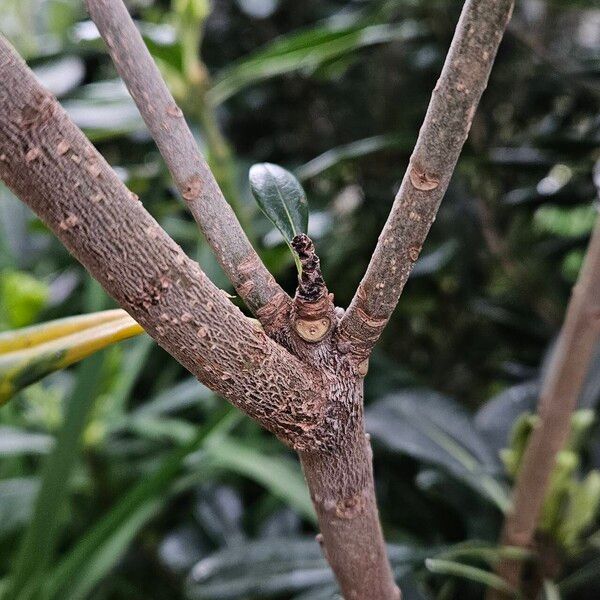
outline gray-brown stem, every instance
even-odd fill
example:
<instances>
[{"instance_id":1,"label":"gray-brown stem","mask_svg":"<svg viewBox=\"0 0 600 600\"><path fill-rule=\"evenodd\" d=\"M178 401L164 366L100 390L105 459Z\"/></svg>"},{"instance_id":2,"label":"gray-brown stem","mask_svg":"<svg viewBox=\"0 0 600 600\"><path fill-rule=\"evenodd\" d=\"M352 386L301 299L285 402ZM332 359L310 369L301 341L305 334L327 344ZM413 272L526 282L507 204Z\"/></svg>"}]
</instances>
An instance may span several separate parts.
<instances>
[{"instance_id":1,"label":"gray-brown stem","mask_svg":"<svg viewBox=\"0 0 600 600\"><path fill-rule=\"evenodd\" d=\"M557 454L564 447L570 431L572 414L575 409L591 358L596 348L600 334L600 220L597 221L577 283L573 289L563 325L543 385L538 405L539 421L531 435L514 487L512 506L506 517L501 539L502 544L529 548L532 544L551 474L554 468ZM521 585L522 565L520 561L505 559L498 565L497 573L516 589ZM500 591L489 591L488 599L506 598Z\"/></svg>"},{"instance_id":2,"label":"gray-brown stem","mask_svg":"<svg viewBox=\"0 0 600 600\"><path fill-rule=\"evenodd\" d=\"M400 592L395 583L387 555L375 497L371 448L360 418L352 430L347 430L342 444L330 451L314 453L300 453L301 462L318 518L321 534L320 541L324 554L339 582L344 598L360 600L400 600Z\"/></svg>"},{"instance_id":3,"label":"gray-brown stem","mask_svg":"<svg viewBox=\"0 0 600 600\"><path fill-rule=\"evenodd\" d=\"M69 250L120 304L162 346L204 383L256 419L290 445L298 449L312 447L321 443L311 433L320 421L324 400L320 376L272 340L237 308L230 301L181 250L122 183L115 173L63 110L54 97L39 84L32 73L0 35L0 178L46 223Z\"/></svg>"},{"instance_id":4,"label":"gray-brown stem","mask_svg":"<svg viewBox=\"0 0 600 600\"><path fill-rule=\"evenodd\" d=\"M250 309L260 320L262 307L272 305L279 309L291 300L268 271L253 248L199 150L182 112L176 104L126 8L121 0L86 0L89 12L106 44L116 68L129 90L169 169L178 188L226 274Z\"/></svg>"},{"instance_id":5,"label":"gray-brown stem","mask_svg":"<svg viewBox=\"0 0 600 600\"><path fill-rule=\"evenodd\" d=\"M367 270L342 321L342 335L354 346L353 351L366 358L379 338L394 309L435 217L450 180L461 150L466 139L480 98L485 88L497 50L512 12L513 0L466 0L447 58L440 77L436 85L406 173Z\"/></svg>"}]
</instances>

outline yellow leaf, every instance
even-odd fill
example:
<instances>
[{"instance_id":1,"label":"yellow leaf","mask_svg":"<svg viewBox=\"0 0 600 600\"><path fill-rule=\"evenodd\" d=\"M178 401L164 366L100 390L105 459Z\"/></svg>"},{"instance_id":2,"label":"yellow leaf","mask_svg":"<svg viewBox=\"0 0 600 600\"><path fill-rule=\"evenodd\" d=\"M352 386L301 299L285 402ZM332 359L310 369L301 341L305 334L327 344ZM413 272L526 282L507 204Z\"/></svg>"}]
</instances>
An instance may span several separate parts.
<instances>
[{"instance_id":1,"label":"yellow leaf","mask_svg":"<svg viewBox=\"0 0 600 600\"><path fill-rule=\"evenodd\" d=\"M65 368L114 343L143 333L142 327L125 312L121 310L113 310L67 318L0 335L0 405L4 403L18 391L42 378L51 372Z\"/></svg>"}]
</instances>

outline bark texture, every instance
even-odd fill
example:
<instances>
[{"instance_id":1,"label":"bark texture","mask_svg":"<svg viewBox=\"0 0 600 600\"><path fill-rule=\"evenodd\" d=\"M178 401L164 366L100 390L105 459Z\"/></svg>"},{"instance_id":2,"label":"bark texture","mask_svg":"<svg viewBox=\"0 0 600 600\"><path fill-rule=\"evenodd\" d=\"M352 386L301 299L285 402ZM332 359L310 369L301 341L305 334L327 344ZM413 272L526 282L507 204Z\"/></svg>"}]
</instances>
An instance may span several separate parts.
<instances>
[{"instance_id":1,"label":"bark texture","mask_svg":"<svg viewBox=\"0 0 600 600\"><path fill-rule=\"evenodd\" d=\"M495 56L513 8L513 0L467 0L464 7L440 77L436 85L406 173L367 270L341 324L342 334L353 346L353 351L366 358L379 338L395 307L432 224L467 136L480 98L486 86Z\"/></svg>"},{"instance_id":2,"label":"bark texture","mask_svg":"<svg viewBox=\"0 0 600 600\"><path fill-rule=\"evenodd\" d=\"M196 146L192 136L121 0L87 0L88 6L115 63L169 167L175 181L229 277L267 332L245 317L165 233L132 194L5 41L0 37L0 177L35 211L79 261L154 339L209 387L232 402L298 451L320 524L320 541L347 600L396 600L400 598L387 557L376 504L370 444L363 428L363 379L368 369L368 356L392 312L442 199L485 83L512 7L512 0L468 0L465 7L407 173L366 274L347 312L336 308L323 280L312 240L300 235L293 241L304 268L294 302L277 285L252 248Z\"/></svg>"},{"instance_id":3,"label":"bark texture","mask_svg":"<svg viewBox=\"0 0 600 600\"><path fill-rule=\"evenodd\" d=\"M325 404L319 372L305 365L276 343L231 303L224 292L215 287L201 270L162 229L127 188L51 95L37 81L32 73L4 39L0 37L0 177L54 232L67 248L103 286L107 291L155 340L204 383L250 415L296 449L317 447L322 441L311 433L321 421Z\"/></svg>"},{"instance_id":4,"label":"bark texture","mask_svg":"<svg viewBox=\"0 0 600 600\"><path fill-rule=\"evenodd\" d=\"M251 311L260 318L259 309L274 302L276 307L290 300L265 267L250 243L202 155L180 109L175 102L122 0L86 0L89 12L106 44L118 72L125 83L165 161L176 185L228 277Z\"/></svg>"},{"instance_id":5,"label":"bark texture","mask_svg":"<svg viewBox=\"0 0 600 600\"><path fill-rule=\"evenodd\" d=\"M567 441L571 425L571 416L577 405L577 401L593 354L600 335L600 221L597 220L577 283L573 289L563 325L543 385L538 405L539 422L533 431L514 486L512 506L506 517L501 539L502 544L528 548L532 545L540 513L558 452L562 449ZM516 589L521 585L522 561L504 559L497 568L497 573ZM489 591L488 598L496 600L507 597L498 591Z\"/></svg>"},{"instance_id":6,"label":"bark texture","mask_svg":"<svg viewBox=\"0 0 600 600\"><path fill-rule=\"evenodd\" d=\"M400 591L395 582L388 560L376 502L372 466L372 454L369 440L364 429L362 406L362 380L348 373L347 384L334 390L330 398L337 411L350 412L349 418L340 420L347 425L339 431L332 448L324 452L300 452L300 458L318 518L321 533L318 538L326 558L340 583L345 600L400 600ZM333 413L331 422L336 422L340 415Z\"/></svg>"}]
</instances>

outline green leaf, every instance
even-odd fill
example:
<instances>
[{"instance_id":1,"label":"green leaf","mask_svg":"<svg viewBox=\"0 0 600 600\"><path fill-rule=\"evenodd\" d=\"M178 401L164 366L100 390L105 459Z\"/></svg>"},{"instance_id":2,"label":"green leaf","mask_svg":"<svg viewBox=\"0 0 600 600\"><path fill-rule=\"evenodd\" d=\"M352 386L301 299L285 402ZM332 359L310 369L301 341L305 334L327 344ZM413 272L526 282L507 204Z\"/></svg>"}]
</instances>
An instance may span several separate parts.
<instances>
[{"instance_id":1,"label":"green leaf","mask_svg":"<svg viewBox=\"0 0 600 600\"><path fill-rule=\"evenodd\" d=\"M415 389L391 395L371 405L367 411L367 428L377 442L384 444L388 449L408 455L414 458L439 467L466 483L484 497L490 500L502 510L506 510L509 502L507 491L499 480L501 473L500 463L483 436L476 431L471 417L458 403L433 392Z\"/></svg>"},{"instance_id":2,"label":"green leaf","mask_svg":"<svg viewBox=\"0 0 600 600\"><path fill-rule=\"evenodd\" d=\"M435 555L435 559L452 560L460 562L469 559L483 561L493 567L502 558L513 560L523 561L531 558L533 553L530 550L515 546L500 546L488 542L476 540L469 540L457 543L449 547L444 549L439 553Z\"/></svg>"},{"instance_id":3,"label":"green leaf","mask_svg":"<svg viewBox=\"0 0 600 600\"><path fill-rule=\"evenodd\" d=\"M16 477L0 481L0 538L12 533L22 527L31 517L35 500L39 489L39 479L35 477Z\"/></svg>"},{"instance_id":4,"label":"green leaf","mask_svg":"<svg viewBox=\"0 0 600 600\"><path fill-rule=\"evenodd\" d=\"M580 568L561 581L558 586L560 593L566 597L575 598L574 592L579 591L583 592L584 587L600 580L600 558L596 555Z\"/></svg>"},{"instance_id":5,"label":"green leaf","mask_svg":"<svg viewBox=\"0 0 600 600\"><path fill-rule=\"evenodd\" d=\"M242 544L214 553L196 564L190 575L186 596L192 599L220 600L253 597L267 598L275 597L330 583L332 579L332 574L314 538L300 537L293 539L273 539Z\"/></svg>"},{"instance_id":6,"label":"green leaf","mask_svg":"<svg viewBox=\"0 0 600 600\"><path fill-rule=\"evenodd\" d=\"M414 140L394 134L385 134L362 139L330 149L311 160L298 168L297 172L298 178L302 181L312 178L346 161L358 158L387 149L396 148L410 151Z\"/></svg>"},{"instance_id":7,"label":"green leaf","mask_svg":"<svg viewBox=\"0 0 600 600\"><path fill-rule=\"evenodd\" d=\"M23 327L33 322L44 307L49 297L49 289L47 285L25 272L10 270L4 270L0 275L0 327L4 325L10 327Z\"/></svg>"},{"instance_id":8,"label":"green leaf","mask_svg":"<svg viewBox=\"0 0 600 600\"><path fill-rule=\"evenodd\" d=\"M361 48L398 40L410 40L422 33L413 22L398 24L373 24L357 23L355 19L348 24L335 25L330 22L279 38L236 64L223 70L212 89L207 94L207 100L215 105L220 104L246 87L279 75L296 71L310 73L326 62L352 53Z\"/></svg>"},{"instance_id":9,"label":"green leaf","mask_svg":"<svg viewBox=\"0 0 600 600\"><path fill-rule=\"evenodd\" d=\"M252 192L260 208L282 234L296 261L298 272L302 271L296 254L291 247L291 240L297 235L308 231L308 205L305 193L301 185L292 173L275 164L261 163L252 166L249 172L249 179Z\"/></svg>"},{"instance_id":10,"label":"green leaf","mask_svg":"<svg viewBox=\"0 0 600 600\"><path fill-rule=\"evenodd\" d=\"M229 437L223 437L207 448L209 455L216 465L238 473L255 480L271 491L276 496L293 507L311 522L316 523L315 513L301 472L298 464L292 462L281 456L271 456L260 453L257 449L251 447Z\"/></svg>"},{"instance_id":11,"label":"green leaf","mask_svg":"<svg viewBox=\"0 0 600 600\"><path fill-rule=\"evenodd\" d=\"M551 580L545 579L543 583L544 600L561 600L560 592L558 586L553 582Z\"/></svg>"},{"instance_id":12,"label":"green leaf","mask_svg":"<svg viewBox=\"0 0 600 600\"><path fill-rule=\"evenodd\" d=\"M438 559L431 559L426 559L425 564L428 570L433 573L454 576L469 580L503 592L508 594L515 598L519 596L516 591L500 577L485 570L453 561Z\"/></svg>"},{"instance_id":13,"label":"green leaf","mask_svg":"<svg viewBox=\"0 0 600 600\"><path fill-rule=\"evenodd\" d=\"M35 433L7 426L0 426L0 457L8 456L32 454L45 454L50 452L54 441L52 436L44 433Z\"/></svg>"},{"instance_id":14,"label":"green leaf","mask_svg":"<svg viewBox=\"0 0 600 600\"><path fill-rule=\"evenodd\" d=\"M305 193L301 185L292 173L275 164L261 163L252 166L249 172L249 179L252 192L257 202L264 213L279 230L288 242L301 233L306 233L308 228L308 205Z\"/></svg>"},{"instance_id":15,"label":"green leaf","mask_svg":"<svg viewBox=\"0 0 600 600\"><path fill-rule=\"evenodd\" d=\"M28 600L34 597L45 581L44 574L50 564L57 543L69 487L68 482L79 453L82 433L97 394L101 374L102 356L98 354L82 364L79 370L75 387L70 397L63 426L59 433L52 453L48 456L43 468L41 488L36 501L33 517L22 540L11 575L11 581L3 598L13 600Z\"/></svg>"},{"instance_id":16,"label":"green leaf","mask_svg":"<svg viewBox=\"0 0 600 600\"><path fill-rule=\"evenodd\" d=\"M97 313L62 319L23 329L0 334L0 404L4 403L20 390L41 379L50 373L67 367L111 344L143 333L143 329L123 310L110 310Z\"/></svg>"},{"instance_id":17,"label":"green leaf","mask_svg":"<svg viewBox=\"0 0 600 600\"><path fill-rule=\"evenodd\" d=\"M200 560L191 571L186 591L188 598L195 600L236 600L240 598L275 598L288 597L292 593L314 591L318 598L334 598L333 593L338 590L333 575L314 537L297 536L241 542L216 552ZM388 555L396 576L400 577L420 566L428 555L425 549L408 545L388 545ZM321 596L320 591L325 586L332 593L328 596Z\"/></svg>"},{"instance_id":18,"label":"green leaf","mask_svg":"<svg viewBox=\"0 0 600 600\"><path fill-rule=\"evenodd\" d=\"M598 509L600 505L600 472L592 469L581 482L572 482L569 487L567 505L558 528L558 538L563 545L568 548L575 548L581 535L591 526L598 513Z\"/></svg>"},{"instance_id":19,"label":"green leaf","mask_svg":"<svg viewBox=\"0 0 600 600\"><path fill-rule=\"evenodd\" d=\"M144 478L120 499L118 503L88 531L64 557L45 581L44 600L81 600L87 597L96 584L105 576L126 550L134 537L140 530L168 501L172 493L182 489L174 486L188 456L199 449L212 435L220 435L223 428L227 428L237 414L230 407L226 407L201 428L193 440L171 452L154 472Z\"/></svg>"}]
</instances>

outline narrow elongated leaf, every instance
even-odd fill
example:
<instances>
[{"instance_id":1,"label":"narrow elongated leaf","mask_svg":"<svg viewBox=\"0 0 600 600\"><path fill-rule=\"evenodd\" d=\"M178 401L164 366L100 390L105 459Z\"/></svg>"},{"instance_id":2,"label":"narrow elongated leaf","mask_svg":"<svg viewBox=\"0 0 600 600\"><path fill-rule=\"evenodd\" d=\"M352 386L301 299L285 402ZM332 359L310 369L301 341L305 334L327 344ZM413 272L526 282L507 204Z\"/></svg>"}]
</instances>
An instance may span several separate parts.
<instances>
[{"instance_id":1,"label":"narrow elongated leaf","mask_svg":"<svg viewBox=\"0 0 600 600\"><path fill-rule=\"evenodd\" d=\"M333 577L317 543L311 538L303 538L259 541L240 544L216 553L198 562L191 572L187 588L187 596L193 599L220 600L253 597L268 598L299 591L332 582Z\"/></svg>"},{"instance_id":2,"label":"narrow elongated leaf","mask_svg":"<svg viewBox=\"0 0 600 600\"><path fill-rule=\"evenodd\" d=\"M249 179L252 192L261 209L283 235L285 240L289 243L293 237L301 233L306 233L308 228L308 206L304 190L293 174L277 165L269 163L260 163L252 166L249 172Z\"/></svg>"},{"instance_id":3,"label":"narrow elongated leaf","mask_svg":"<svg viewBox=\"0 0 600 600\"><path fill-rule=\"evenodd\" d=\"M355 21L340 25L324 24L279 38L267 46L223 71L217 78L216 84L207 94L208 101L216 105L221 103L241 90L248 86L282 74L298 71L309 74L326 62L349 54L361 48L398 40L408 40L420 35L420 31L413 21L400 24L373 24L359 23Z\"/></svg>"},{"instance_id":4,"label":"narrow elongated leaf","mask_svg":"<svg viewBox=\"0 0 600 600\"><path fill-rule=\"evenodd\" d=\"M223 437L207 448L210 457L217 465L228 469L255 480L263 485L275 495L292 506L311 522L316 523L315 513L302 475L298 465L280 456L271 456L260 453L255 449L229 437Z\"/></svg>"},{"instance_id":5,"label":"narrow elongated leaf","mask_svg":"<svg viewBox=\"0 0 600 600\"><path fill-rule=\"evenodd\" d=\"M37 381L54 371L65 368L111 344L143 333L143 329L123 310L112 310L93 314L64 319L12 332L6 332L0 336L0 404L4 403L20 390Z\"/></svg>"},{"instance_id":6,"label":"narrow elongated leaf","mask_svg":"<svg viewBox=\"0 0 600 600\"><path fill-rule=\"evenodd\" d=\"M102 578L106 575L127 549L131 541L143 526L163 507L173 492L182 490L175 488L174 484L185 463L186 458L201 447L213 435L221 435L221 430L232 422L233 409L227 407L199 430L193 440L170 453L155 471L137 484L102 518L86 534L65 556L45 581L43 600L78 600L88 597L89 593Z\"/></svg>"},{"instance_id":7,"label":"narrow elongated leaf","mask_svg":"<svg viewBox=\"0 0 600 600\"><path fill-rule=\"evenodd\" d=\"M102 359L101 355L96 355L81 366L67 409L63 426L58 435L54 449L45 462L43 469L41 488L36 501L33 517L19 548L18 557L11 574L11 581L4 598L14 600L28 600L34 597L44 582L44 574L52 558L60 530L61 519L68 491L68 482L74 465L77 459L81 436L97 393L100 378Z\"/></svg>"},{"instance_id":8,"label":"narrow elongated leaf","mask_svg":"<svg viewBox=\"0 0 600 600\"><path fill-rule=\"evenodd\" d=\"M494 574L479 568L453 561L438 559L427 559L425 563L428 570L433 573L454 576L483 584L483 585L506 593L514 598L518 598L517 592L501 578Z\"/></svg>"},{"instance_id":9,"label":"narrow elongated leaf","mask_svg":"<svg viewBox=\"0 0 600 600\"><path fill-rule=\"evenodd\" d=\"M7 426L0 426L0 457L15 455L38 454L47 454L51 449L54 441L52 436L45 433L37 433Z\"/></svg>"},{"instance_id":10,"label":"narrow elongated leaf","mask_svg":"<svg viewBox=\"0 0 600 600\"><path fill-rule=\"evenodd\" d=\"M502 471L501 464L482 436L476 430L469 414L457 403L436 393L420 390L412 390L388 396L374 404L367 410L367 427L376 441L382 443L389 449L440 467L466 483L504 511L508 505L507 492L497 478Z\"/></svg>"},{"instance_id":11,"label":"narrow elongated leaf","mask_svg":"<svg viewBox=\"0 0 600 600\"><path fill-rule=\"evenodd\" d=\"M374 136L354 141L331 149L314 158L297 169L298 178L302 181L312 178L343 162L361 157L391 148L410 149L414 140L393 134Z\"/></svg>"},{"instance_id":12,"label":"narrow elongated leaf","mask_svg":"<svg viewBox=\"0 0 600 600\"><path fill-rule=\"evenodd\" d=\"M338 589L331 570L324 559L319 546L312 537L299 536L236 543L199 561L192 570L188 579L186 592L188 597L194 600L232 600L240 598L279 598L294 593L307 592L301 598L312 598L311 590L315 592L315 598L327 598L323 593L334 593ZM422 564L428 553L422 548L405 545L388 545L388 555L395 573L405 574Z\"/></svg>"},{"instance_id":13,"label":"narrow elongated leaf","mask_svg":"<svg viewBox=\"0 0 600 600\"><path fill-rule=\"evenodd\" d=\"M28 348L43 343L52 341L64 336L82 331L82 330L124 318L127 313L120 309L115 309L59 319L11 331L0 333L0 354Z\"/></svg>"}]
</instances>

